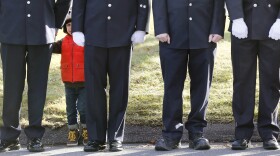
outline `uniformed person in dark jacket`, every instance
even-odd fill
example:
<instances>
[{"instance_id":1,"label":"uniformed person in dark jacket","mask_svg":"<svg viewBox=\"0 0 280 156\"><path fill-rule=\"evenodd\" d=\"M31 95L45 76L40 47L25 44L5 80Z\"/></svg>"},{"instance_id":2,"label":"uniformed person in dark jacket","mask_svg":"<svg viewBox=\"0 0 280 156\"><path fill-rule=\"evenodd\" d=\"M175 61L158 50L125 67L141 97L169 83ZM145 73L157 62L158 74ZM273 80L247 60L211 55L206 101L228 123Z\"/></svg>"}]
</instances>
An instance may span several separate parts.
<instances>
[{"instance_id":1,"label":"uniformed person in dark jacket","mask_svg":"<svg viewBox=\"0 0 280 156\"><path fill-rule=\"evenodd\" d=\"M280 84L279 83L280 45L280 0L226 0L229 13L231 24L229 29L232 33L231 37L232 45L231 50L233 70L233 102L232 100L233 113L236 125L235 130L235 140L232 144L232 150L246 149L247 148L253 133L254 127L255 90L256 86L256 80L257 64L258 62L259 82L259 104L257 125L259 133L263 141L263 147L266 149L278 149L279 147L277 141L279 131L278 120L277 122Z\"/></svg>"},{"instance_id":2,"label":"uniformed person in dark jacket","mask_svg":"<svg viewBox=\"0 0 280 156\"><path fill-rule=\"evenodd\" d=\"M19 122L22 97L25 84L25 79L27 76L28 90L28 114L29 124L24 130L25 133L28 139L27 149L32 152L39 152L44 150L41 140L45 130L41 125L44 106L45 102L48 77L48 72L51 56L52 43L54 42L56 29L62 26L65 18L70 6L70 0L0 0L0 41L2 44L1 51L1 56L3 64L3 115L2 113L3 125L1 128L1 136L0 151L12 150L16 150L20 148L18 136L19 137L21 130Z\"/></svg>"},{"instance_id":3,"label":"uniformed person in dark jacket","mask_svg":"<svg viewBox=\"0 0 280 156\"><path fill-rule=\"evenodd\" d=\"M160 56L162 72L164 83L163 115L163 124L164 128L162 132L163 139L158 140L155 146L155 150L171 150L179 147L183 131L182 116L182 106L183 102L182 98L182 94L186 77L187 69L189 70L190 81L191 110L187 121L184 126L188 131L190 140L189 147L197 150L210 148L209 141L203 137L203 128L207 126L205 116L209 93L212 77L214 61L214 56L216 49L216 44L222 37L224 33L225 17L224 0L164 0L153 0L153 6L155 35L159 40Z\"/></svg>"},{"instance_id":4,"label":"uniformed person in dark jacket","mask_svg":"<svg viewBox=\"0 0 280 156\"><path fill-rule=\"evenodd\" d=\"M148 23L149 9L150 9L149 0L120 0L116 1L110 0L106 1L102 0L74 0L73 6L72 23L73 39L77 44L83 46L85 43L85 79L87 95L87 103L86 116L89 142L84 148L85 152L94 151L98 151L105 148L106 138L106 131L110 151L118 151L122 150L122 145L124 130L125 116L128 100L129 77L132 43L143 43ZM107 100L106 96L107 76L108 75L110 87L109 92L109 118L107 122Z\"/></svg>"}]
</instances>

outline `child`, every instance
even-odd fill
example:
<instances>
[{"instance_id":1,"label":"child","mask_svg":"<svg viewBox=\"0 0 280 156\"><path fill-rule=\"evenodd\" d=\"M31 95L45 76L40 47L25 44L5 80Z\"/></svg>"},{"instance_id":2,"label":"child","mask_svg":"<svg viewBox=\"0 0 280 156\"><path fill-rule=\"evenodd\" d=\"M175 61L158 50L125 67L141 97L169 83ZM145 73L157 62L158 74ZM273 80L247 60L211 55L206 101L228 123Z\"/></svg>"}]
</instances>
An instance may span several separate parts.
<instances>
[{"instance_id":1,"label":"child","mask_svg":"<svg viewBox=\"0 0 280 156\"><path fill-rule=\"evenodd\" d=\"M67 146L73 146L77 145L81 136L83 139L83 144L85 145L88 139L86 125L85 113L86 97L84 85L84 49L73 42L71 28L71 18L67 18L63 27L63 32L67 34L63 39L54 43L53 48L53 53L61 53L61 71L62 81L64 82L65 86L66 102L66 106L68 125L69 130ZM78 116L77 109L80 115L80 121L82 128L81 135L79 132L79 128L77 120Z\"/></svg>"}]
</instances>

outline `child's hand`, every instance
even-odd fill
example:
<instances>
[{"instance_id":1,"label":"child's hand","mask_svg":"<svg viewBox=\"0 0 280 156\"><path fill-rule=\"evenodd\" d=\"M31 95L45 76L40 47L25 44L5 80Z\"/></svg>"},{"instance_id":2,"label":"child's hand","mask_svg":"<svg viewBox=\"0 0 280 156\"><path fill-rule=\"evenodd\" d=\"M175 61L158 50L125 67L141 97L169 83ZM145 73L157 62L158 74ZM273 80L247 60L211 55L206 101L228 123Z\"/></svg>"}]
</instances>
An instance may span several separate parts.
<instances>
[{"instance_id":1,"label":"child's hand","mask_svg":"<svg viewBox=\"0 0 280 156\"><path fill-rule=\"evenodd\" d=\"M58 34L58 29L55 29L55 38Z\"/></svg>"},{"instance_id":2,"label":"child's hand","mask_svg":"<svg viewBox=\"0 0 280 156\"><path fill-rule=\"evenodd\" d=\"M80 46L84 47L85 41L85 37L83 33L81 32L73 32L72 37L73 35L73 41L79 46Z\"/></svg>"}]
</instances>

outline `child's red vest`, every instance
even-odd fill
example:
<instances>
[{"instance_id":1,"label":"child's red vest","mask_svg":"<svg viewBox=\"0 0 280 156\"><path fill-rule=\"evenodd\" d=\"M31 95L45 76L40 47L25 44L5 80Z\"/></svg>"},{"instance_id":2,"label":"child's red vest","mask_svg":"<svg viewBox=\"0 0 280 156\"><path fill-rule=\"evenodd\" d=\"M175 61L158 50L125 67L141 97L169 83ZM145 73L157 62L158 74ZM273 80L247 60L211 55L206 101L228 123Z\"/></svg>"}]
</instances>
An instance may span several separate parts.
<instances>
[{"instance_id":1,"label":"child's red vest","mask_svg":"<svg viewBox=\"0 0 280 156\"><path fill-rule=\"evenodd\" d=\"M70 83L79 82L84 82L84 48L75 44L71 35L66 35L62 41L61 52L61 69L62 81L65 82L72 82Z\"/></svg>"}]
</instances>

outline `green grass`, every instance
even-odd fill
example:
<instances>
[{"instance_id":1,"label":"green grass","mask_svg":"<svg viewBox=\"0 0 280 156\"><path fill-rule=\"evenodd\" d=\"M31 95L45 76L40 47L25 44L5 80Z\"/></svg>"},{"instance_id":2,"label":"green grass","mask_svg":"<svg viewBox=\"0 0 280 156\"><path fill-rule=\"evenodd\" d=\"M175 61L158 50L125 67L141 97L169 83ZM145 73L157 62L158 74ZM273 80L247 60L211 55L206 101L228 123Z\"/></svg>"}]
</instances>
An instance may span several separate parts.
<instances>
[{"instance_id":1,"label":"green grass","mask_svg":"<svg viewBox=\"0 0 280 156\"><path fill-rule=\"evenodd\" d=\"M163 83L161 73L160 62L158 52L158 43L155 39L153 33L153 27L151 22L150 33L148 36L145 43L135 46L132 58L130 92L126 122L129 124L138 125L157 126L161 125L163 88ZM227 123L233 121L231 105L232 87L232 74L230 52L230 44L229 33L227 31L224 40L218 44L218 49L215 61L214 75L211 89L208 109L207 114L207 118L210 123ZM60 77L60 55L53 54L50 69L46 104L44 112L43 123L45 126L53 128L60 127L66 124L65 102L64 87ZM184 119L185 121L190 110L189 79L187 78L183 95L184 101ZM21 122L24 126L28 124L27 117L27 108L26 87L25 89L23 99L23 107L21 115ZM2 112L3 91L2 90L2 76L0 82L0 111ZM64 35L60 31L59 39ZM256 100L258 102L257 97Z\"/></svg>"}]
</instances>

